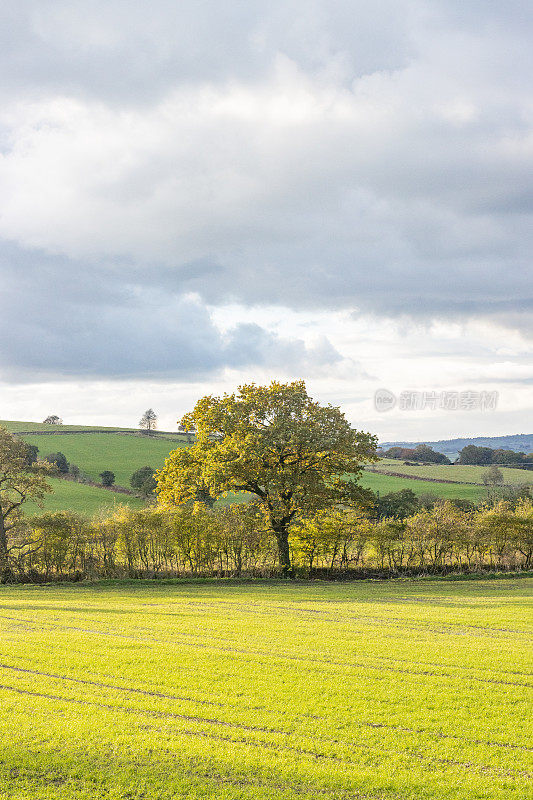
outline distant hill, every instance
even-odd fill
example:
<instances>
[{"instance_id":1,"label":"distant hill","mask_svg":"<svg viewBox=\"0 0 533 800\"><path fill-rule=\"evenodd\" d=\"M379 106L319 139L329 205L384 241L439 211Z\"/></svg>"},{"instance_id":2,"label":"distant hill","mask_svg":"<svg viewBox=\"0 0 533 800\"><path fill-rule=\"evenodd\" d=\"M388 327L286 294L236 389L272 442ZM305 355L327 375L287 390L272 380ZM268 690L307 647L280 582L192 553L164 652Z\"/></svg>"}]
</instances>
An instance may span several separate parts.
<instances>
[{"instance_id":1,"label":"distant hill","mask_svg":"<svg viewBox=\"0 0 533 800\"><path fill-rule=\"evenodd\" d=\"M443 453L452 460L456 458L460 450L467 445L472 445L488 447L495 449L504 449L528 453L533 452L533 434L517 434L511 435L492 437L482 437L460 438L445 440L431 441L425 440L413 442L400 441L388 442L383 442L379 444L384 450L394 446L413 448L420 444L427 444L437 451Z\"/></svg>"}]
</instances>

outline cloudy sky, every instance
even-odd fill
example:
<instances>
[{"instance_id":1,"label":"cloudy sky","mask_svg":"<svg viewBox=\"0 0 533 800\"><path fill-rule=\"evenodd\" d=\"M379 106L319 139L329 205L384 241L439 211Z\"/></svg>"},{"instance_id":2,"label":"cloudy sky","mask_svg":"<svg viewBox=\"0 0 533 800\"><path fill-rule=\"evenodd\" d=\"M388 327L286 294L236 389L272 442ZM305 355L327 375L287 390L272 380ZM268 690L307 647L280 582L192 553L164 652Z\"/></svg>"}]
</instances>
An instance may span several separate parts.
<instances>
[{"instance_id":1,"label":"cloudy sky","mask_svg":"<svg viewBox=\"0 0 533 800\"><path fill-rule=\"evenodd\" d=\"M71 423L135 425L146 406L154 407L165 430L202 394L232 390L240 381L303 378L316 398L342 406L353 423L390 440L531 432L533 399L532 321L533 5L525 0L301 0L179 0L22 0L16 4L3 1L0 17L0 418L37 420L55 412ZM393 392L499 392L496 409L374 409L374 393L383 387Z\"/></svg>"}]
</instances>

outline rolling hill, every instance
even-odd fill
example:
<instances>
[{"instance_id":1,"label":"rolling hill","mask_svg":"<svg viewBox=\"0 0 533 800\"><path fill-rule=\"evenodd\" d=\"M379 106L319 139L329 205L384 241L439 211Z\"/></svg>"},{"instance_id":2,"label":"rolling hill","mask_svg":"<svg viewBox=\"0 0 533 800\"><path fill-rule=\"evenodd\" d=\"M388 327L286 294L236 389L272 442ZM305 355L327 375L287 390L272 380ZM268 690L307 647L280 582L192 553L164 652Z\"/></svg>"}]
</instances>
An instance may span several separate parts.
<instances>
[{"instance_id":1,"label":"rolling hill","mask_svg":"<svg viewBox=\"0 0 533 800\"><path fill-rule=\"evenodd\" d=\"M145 436L135 429L64 425L52 428L48 425L21 421L4 421L0 423L28 443L38 447L40 457L59 451L64 453L68 461L75 464L95 482L99 482L99 474L106 469L115 473L117 485L129 488L129 480L133 472L146 465L157 468L162 466L170 451L178 447L188 446L187 437L176 432L158 432L153 436ZM400 460L384 459L364 471L360 481L362 485L382 494L408 488L418 495L426 494L444 498L460 498L480 502L488 496L482 477L485 467L451 465L406 465ZM115 493L100 487L59 479L52 479L54 493L45 499L44 510L70 509L85 514L93 514L101 510L109 510L121 503L140 508L144 501L132 495ZM533 472L502 468L505 484L532 485ZM237 495L232 495L218 502L234 502L240 499ZM29 513L40 513L38 506L28 506ZM455 443L469 440L448 440ZM511 440L516 437L498 437ZM429 443L436 446L440 443Z\"/></svg>"}]
</instances>

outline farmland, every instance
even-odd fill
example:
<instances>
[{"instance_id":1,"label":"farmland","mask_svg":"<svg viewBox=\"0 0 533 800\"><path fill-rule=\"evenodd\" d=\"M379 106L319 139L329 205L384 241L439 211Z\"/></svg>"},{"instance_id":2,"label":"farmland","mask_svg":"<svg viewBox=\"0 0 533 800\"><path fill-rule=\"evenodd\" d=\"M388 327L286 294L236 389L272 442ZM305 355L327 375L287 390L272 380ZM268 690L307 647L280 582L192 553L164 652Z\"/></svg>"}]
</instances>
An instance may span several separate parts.
<instances>
[{"instance_id":1,"label":"farmland","mask_svg":"<svg viewBox=\"0 0 533 800\"><path fill-rule=\"evenodd\" d=\"M1 707L0 798L33 800L191 798L329 798L333 800L507 800L527 798L532 776L530 727L531 675L531 578L494 580L361 582L348 584L194 582L102 582L98 584L0 588Z\"/></svg>"},{"instance_id":2,"label":"farmland","mask_svg":"<svg viewBox=\"0 0 533 800\"><path fill-rule=\"evenodd\" d=\"M159 434L155 437L140 436L137 430L127 429L65 425L54 428L43 423L6 421L1 423L13 432L36 431L23 436L25 442L38 446L40 456L59 451L64 453L68 461L78 465L82 471L98 482L101 471L108 469L115 473L116 485L128 487L131 474L139 468L147 465L160 468L171 450L187 444L185 437L174 434ZM456 465L406 465L400 460L382 459L370 470L364 470L360 483L381 495L408 488L418 495L424 494L447 499L456 498L466 499L478 503L487 498L487 490L481 484L485 467ZM101 509L113 508L119 502L138 508L142 503L138 499L124 495L116 495L96 487L53 480L54 494L46 497L45 510L66 509L89 515ZM533 484L533 472L516 469L502 468L505 484ZM220 499L221 504L242 499L236 495ZM38 513L39 509L32 504L28 509L29 513ZM384 474L387 472L402 473L402 477ZM458 483L445 483L450 480Z\"/></svg>"},{"instance_id":3,"label":"farmland","mask_svg":"<svg viewBox=\"0 0 533 800\"><path fill-rule=\"evenodd\" d=\"M450 465L426 464L405 464L402 460L382 458L376 465L376 469L401 473L407 476L414 476L439 480L483 484L483 474L488 470L487 466L464 465L454 464ZM533 471L503 467L499 467L505 484L514 485L533 485Z\"/></svg>"},{"instance_id":4,"label":"farmland","mask_svg":"<svg viewBox=\"0 0 533 800\"><path fill-rule=\"evenodd\" d=\"M392 476L376 471L365 470L360 480L361 485L375 492L379 491L381 495L406 489L411 489L416 495L427 494L436 497L449 499L458 498L470 500L476 503L480 502L488 496L485 487L465 484L453 484L411 479L413 478Z\"/></svg>"},{"instance_id":5,"label":"farmland","mask_svg":"<svg viewBox=\"0 0 533 800\"><path fill-rule=\"evenodd\" d=\"M103 510L107 512L111 511L118 505L126 505L132 508L141 508L146 504L135 496L117 493L101 488L51 477L48 481L52 487L53 492L45 496L42 509L35 502L27 502L25 511L27 515L31 516L49 511L71 510L84 515L91 516Z\"/></svg>"},{"instance_id":6,"label":"farmland","mask_svg":"<svg viewBox=\"0 0 533 800\"><path fill-rule=\"evenodd\" d=\"M135 470L147 465L157 468L162 466L171 449L175 449L185 443L177 438L170 442L163 439L133 435L95 433L87 434L78 434L73 433L53 436L39 435L24 436L24 442L38 446L40 456L59 450L64 453L68 461L76 464L94 480L99 481L98 475L106 468L114 472L117 485L129 487L129 478Z\"/></svg>"}]
</instances>

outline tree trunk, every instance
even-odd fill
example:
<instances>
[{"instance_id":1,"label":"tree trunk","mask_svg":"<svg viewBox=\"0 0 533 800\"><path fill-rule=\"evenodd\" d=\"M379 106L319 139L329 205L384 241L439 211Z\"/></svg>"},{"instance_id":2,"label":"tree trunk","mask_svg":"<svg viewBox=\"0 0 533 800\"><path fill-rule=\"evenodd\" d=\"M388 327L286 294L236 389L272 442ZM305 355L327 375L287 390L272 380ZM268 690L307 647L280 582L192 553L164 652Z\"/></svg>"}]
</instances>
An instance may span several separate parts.
<instances>
[{"instance_id":1,"label":"tree trunk","mask_svg":"<svg viewBox=\"0 0 533 800\"><path fill-rule=\"evenodd\" d=\"M280 525L273 528L276 537L278 548L279 561L282 571L283 577L294 577L293 569L291 564L288 537L288 530L286 525Z\"/></svg>"},{"instance_id":2,"label":"tree trunk","mask_svg":"<svg viewBox=\"0 0 533 800\"><path fill-rule=\"evenodd\" d=\"M3 511L0 505L0 583L7 583L12 579L13 575L9 564L8 553L8 547L7 532L5 526Z\"/></svg>"}]
</instances>

